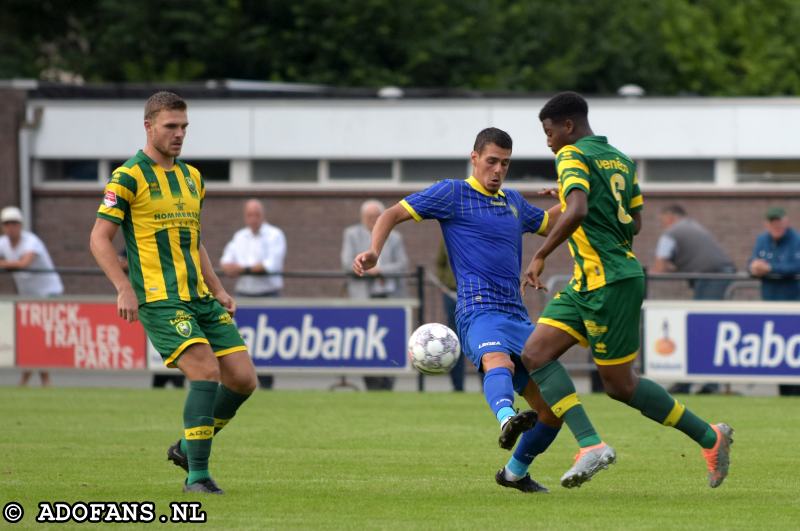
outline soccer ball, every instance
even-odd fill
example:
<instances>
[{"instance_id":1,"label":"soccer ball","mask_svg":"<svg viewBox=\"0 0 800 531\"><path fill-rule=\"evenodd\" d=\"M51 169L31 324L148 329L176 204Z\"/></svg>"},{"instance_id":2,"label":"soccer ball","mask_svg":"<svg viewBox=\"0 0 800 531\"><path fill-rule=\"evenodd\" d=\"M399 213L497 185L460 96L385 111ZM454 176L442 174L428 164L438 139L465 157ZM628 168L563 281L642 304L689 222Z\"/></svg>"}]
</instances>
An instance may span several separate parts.
<instances>
[{"instance_id":1,"label":"soccer ball","mask_svg":"<svg viewBox=\"0 0 800 531\"><path fill-rule=\"evenodd\" d=\"M455 332L445 325L438 323L427 323L416 329L409 338L408 351L412 365L421 373L431 375L443 374L449 372L460 358L460 342Z\"/></svg>"}]
</instances>

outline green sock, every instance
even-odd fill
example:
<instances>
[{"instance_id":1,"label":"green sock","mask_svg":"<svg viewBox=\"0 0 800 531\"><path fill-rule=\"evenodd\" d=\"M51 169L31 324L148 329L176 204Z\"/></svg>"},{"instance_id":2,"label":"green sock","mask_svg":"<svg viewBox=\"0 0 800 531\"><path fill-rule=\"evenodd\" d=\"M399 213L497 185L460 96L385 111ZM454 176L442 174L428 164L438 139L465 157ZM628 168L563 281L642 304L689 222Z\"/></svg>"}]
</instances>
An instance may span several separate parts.
<instances>
[{"instance_id":1,"label":"green sock","mask_svg":"<svg viewBox=\"0 0 800 531\"><path fill-rule=\"evenodd\" d=\"M234 417L238 408L251 396L236 393L220 383L216 393L213 411L215 435L226 426L229 421Z\"/></svg>"},{"instance_id":2,"label":"green sock","mask_svg":"<svg viewBox=\"0 0 800 531\"><path fill-rule=\"evenodd\" d=\"M187 479L187 485L210 477L208 470L208 464L214 432L213 410L216 393L219 383L212 381L191 381L184 408L184 436L189 468L189 475Z\"/></svg>"},{"instance_id":3,"label":"green sock","mask_svg":"<svg viewBox=\"0 0 800 531\"><path fill-rule=\"evenodd\" d=\"M717 436L709 424L698 417L675 399L660 385L645 378L641 378L628 405L638 410L645 416L667 426L672 426L681 431L697 442L704 448L711 448L715 444Z\"/></svg>"},{"instance_id":4,"label":"green sock","mask_svg":"<svg viewBox=\"0 0 800 531\"><path fill-rule=\"evenodd\" d=\"M581 448L598 444L602 441L594 428L578 398L573 383L560 361L553 361L529 374L539 387L543 398L551 408L556 416L562 418L569 427Z\"/></svg>"}]
</instances>

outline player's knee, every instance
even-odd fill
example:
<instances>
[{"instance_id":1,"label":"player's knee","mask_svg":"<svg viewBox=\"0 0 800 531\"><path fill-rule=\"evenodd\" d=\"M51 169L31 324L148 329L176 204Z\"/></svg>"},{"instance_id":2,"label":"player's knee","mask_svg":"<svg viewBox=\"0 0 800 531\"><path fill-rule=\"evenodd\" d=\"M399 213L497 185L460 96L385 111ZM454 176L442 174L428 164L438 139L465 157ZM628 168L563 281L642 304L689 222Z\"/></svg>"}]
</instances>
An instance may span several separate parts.
<instances>
[{"instance_id":1,"label":"player's knee","mask_svg":"<svg viewBox=\"0 0 800 531\"><path fill-rule=\"evenodd\" d=\"M220 371L218 366L209 365L198 368L196 374L199 373L199 377L195 378L196 379L220 382Z\"/></svg>"},{"instance_id":2,"label":"player's knee","mask_svg":"<svg viewBox=\"0 0 800 531\"><path fill-rule=\"evenodd\" d=\"M540 351L534 347L530 347L526 346L521 355L521 358L524 366L530 371L535 370L543 366L547 361Z\"/></svg>"},{"instance_id":3,"label":"player's knee","mask_svg":"<svg viewBox=\"0 0 800 531\"><path fill-rule=\"evenodd\" d=\"M515 367L513 362L508 354L496 352L498 353L489 353L484 355L481 360L484 373L497 368L505 368L511 371L512 375L515 371Z\"/></svg>"},{"instance_id":4,"label":"player's knee","mask_svg":"<svg viewBox=\"0 0 800 531\"><path fill-rule=\"evenodd\" d=\"M209 361L204 361L200 363L183 364L181 367L183 371L189 380L212 381L220 382L220 376L221 378L219 366L213 358Z\"/></svg>"},{"instance_id":5,"label":"player's knee","mask_svg":"<svg viewBox=\"0 0 800 531\"><path fill-rule=\"evenodd\" d=\"M607 395L613 399L625 403L629 402L633 395L634 387L627 382L614 382L602 381Z\"/></svg>"},{"instance_id":6,"label":"player's knee","mask_svg":"<svg viewBox=\"0 0 800 531\"><path fill-rule=\"evenodd\" d=\"M254 371L252 374L244 375L241 378L237 379L236 386L233 390L239 394L248 395L252 394L258 386L258 380Z\"/></svg>"}]
</instances>

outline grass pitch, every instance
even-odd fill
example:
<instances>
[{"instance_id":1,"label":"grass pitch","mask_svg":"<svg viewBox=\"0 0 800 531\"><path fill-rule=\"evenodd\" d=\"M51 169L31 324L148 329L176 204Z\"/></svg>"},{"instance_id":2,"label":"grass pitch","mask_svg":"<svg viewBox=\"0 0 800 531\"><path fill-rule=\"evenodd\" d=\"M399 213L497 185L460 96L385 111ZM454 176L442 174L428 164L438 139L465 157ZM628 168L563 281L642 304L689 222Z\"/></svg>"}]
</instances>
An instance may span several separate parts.
<instances>
[{"instance_id":1,"label":"grass pitch","mask_svg":"<svg viewBox=\"0 0 800 531\"><path fill-rule=\"evenodd\" d=\"M800 528L800 459L796 448L800 432L800 398L684 397L687 405L704 418L731 423L735 430L731 474L718 490L706 486L704 463L697 445L676 430L660 426L602 395L584 396L583 401L601 435L616 448L619 462L579 489L561 489L558 478L571 464L577 445L566 427L548 452L533 463L532 476L552 489L550 495L530 495L496 486L493 476L510 455L496 446L497 427L480 394L352 393L271 391L256 393L214 443L211 472L228 494L221 497L193 497L181 493L182 471L165 460L166 447L179 437L184 391L170 390L0 388L0 506L12 500L23 503L26 517L15 528L41 528L34 520L39 501L154 501L157 515L168 513L169 501L200 500L208 518L205 528L306 529L794 529ZM115 524L114 529L143 527Z\"/></svg>"}]
</instances>

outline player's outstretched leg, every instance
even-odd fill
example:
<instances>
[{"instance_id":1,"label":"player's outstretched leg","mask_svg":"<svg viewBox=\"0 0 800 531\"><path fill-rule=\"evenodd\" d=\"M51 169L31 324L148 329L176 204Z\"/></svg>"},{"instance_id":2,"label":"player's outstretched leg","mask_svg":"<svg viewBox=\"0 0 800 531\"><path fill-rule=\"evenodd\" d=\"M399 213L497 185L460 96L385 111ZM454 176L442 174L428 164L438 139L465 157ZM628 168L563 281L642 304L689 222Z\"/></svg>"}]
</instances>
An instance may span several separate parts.
<instances>
[{"instance_id":1,"label":"player's outstretched leg","mask_svg":"<svg viewBox=\"0 0 800 531\"><path fill-rule=\"evenodd\" d=\"M516 489L526 492L537 492L548 493L548 489L531 478L528 472L530 466L536 456L546 451L558 434L560 427L551 427L539 421L533 428L524 432L512 456L504 467L498 471L495 477L497 483L502 486Z\"/></svg>"},{"instance_id":2,"label":"player's outstretched leg","mask_svg":"<svg viewBox=\"0 0 800 531\"><path fill-rule=\"evenodd\" d=\"M632 407L640 411L643 415L664 425L673 427L681 431L698 443L703 448L702 453L707 465L709 485L714 488L720 485L728 474L730 449L732 442L733 429L726 424L711 425L697 416L668 393L663 387L645 378L640 377L631 397L627 403Z\"/></svg>"},{"instance_id":3,"label":"player's outstretched leg","mask_svg":"<svg viewBox=\"0 0 800 531\"><path fill-rule=\"evenodd\" d=\"M589 480L597 473L616 461L615 450L602 441L590 421L578 397L573 383L562 364L557 361L552 361L529 373L538 386L543 397L555 415L565 421L577 440L580 450L575 459L574 465L561 478L562 486L569 488L576 487Z\"/></svg>"}]
</instances>

